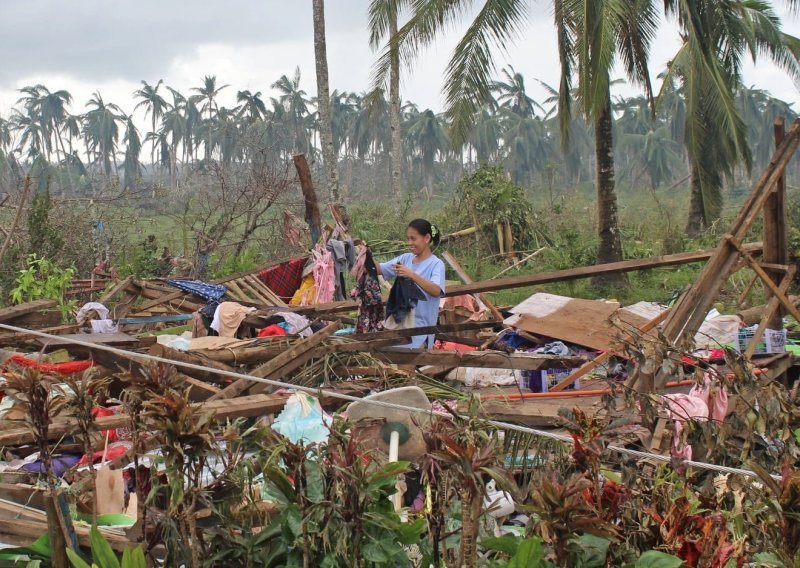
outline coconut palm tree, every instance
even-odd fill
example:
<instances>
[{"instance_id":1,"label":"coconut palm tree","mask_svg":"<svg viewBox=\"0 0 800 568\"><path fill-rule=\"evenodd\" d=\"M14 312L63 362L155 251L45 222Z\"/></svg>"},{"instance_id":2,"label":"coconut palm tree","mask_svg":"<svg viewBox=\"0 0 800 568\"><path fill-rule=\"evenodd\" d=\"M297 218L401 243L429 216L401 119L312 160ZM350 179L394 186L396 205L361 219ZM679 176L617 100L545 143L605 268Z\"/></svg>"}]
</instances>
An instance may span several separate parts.
<instances>
[{"instance_id":1,"label":"coconut palm tree","mask_svg":"<svg viewBox=\"0 0 800 568\"><path fill-rule=\"evenodd\" d=\"M527 94L523 75L514 70L513 66L509 65L501 71L505 80L493 81L490 87L493 93L497 93L497 100L502 106L507 108L519 116L526 118L533 117L537 108L543 112L542 107Z\"/></svg>"},{"instance_id":2,"label":"coconut palm tree","mask_svg":"<svg viewBox=\"0 0 800 568\"><path fill-rule=\"evenodd\" d=\"M116 104L105 102L99 92L95 92L85 106L90 109L84 116L83 133L89 155L94 157L94 162L101 165L106 176L110 176L112 168L117 169L116 159L117 145L119 137L119 122L125 123L124 114Z\"/></svg>"},{"instance_id":3,"label":"coconut palm tree","mask_svg":"<svg viewBox=\"0 0 800 568\"><path fill-rule=\"evenodd\" d=\"M266 106L261 97L261 91L252 94L250 90L237 91L237 103L239 103L239 115L246 118L246 121L250 124L254 123L265 118L267 114Z\"/></svg>"},{"instance_id":4,"label":"coconut palm tree","mask_svg":"<svg viewBox=\"0 0 800 568\"><path fill-rule=\"evenodd\" d=\"M210 138L212 129L211 124L214 113L218 111L217 98L220 92L229 86L228 84L217 86L217 76L206 76L203 77L203 82L202 86L190 89L198 94L188 97L194 103L203 103L199 111L207 113L205 129L206 131L206 137L205 160L211 159L211 142Z\"/></svg>"},{"instance_id":5,"label":"coconut palm tree","mask_svg":"<svg viewBox=\"0 0 800 568\"><path fill-rule=\"evenodd\" d=\"M676 0L665 0L666 12L677 19L684 42L668 67L665 82L671 89L673 83L681 85L686 101L685 141L691 169L691 200L686 232L693 237L720 215L722 201L722 188L725 177L733 175L735 167L741 162L749 171L752 161L751 149L747 141L747 128L735 100L735 93L741 86L741 73L745 55L749 52L754 61L763 53L796 78L800 78L800 66L797 59L799 40L781 32L779 21L769 4L745 0L680 2Z\"/></svg>"},{"instance_id":6,"label":"coconut palm tree","mask_svg":"<svg viewBox=\"0 0 800 568\"><path fill-rule=\"evenodd\" d=\"M27 148L26 155L30 161L41 155L44 143L44 135L38 118L29 115L21 112L17 109L14 109L10 120L11 128L14 132L19 133L19 138L17 142L17 150L20 151Z\"/></svg>"},{"instance_id":7,"label":"coconut palm tree","mask_svg":"<svg viewBox=\"0 0 800 568\"><path fill-rule=\"evenodd\" d=\"M324 0L312 0L314 39L315 62L317 85L317 97L318 123L321 141L323 161L326 172L328 192L331 203L340 204L340 199L338 183L337 158L334 148L331 113L325 26L325 13Z\"/></svg>"},{"instance_id":8,"label":"coconut palm tree","mask_svg":"<svg viewBox=\"0 0 800 568\"><path fill-rule=\"evenodd\" d=\"M391 138L391 165L392 193L399 201L402 191L402 172L403 154L401 124L400 67L400 57L398 48L389 51L389 107ZM398 15L401 10L408 8L410 0L371 0L368 9L370 37L370 45L375 51L387 40L390 46L395 46L398 35Z\"/></svg>"},{"instance_id":9,"label":"coconut palm tree","mask_svg":"<svg viewBox=\"0 0 800 568\"><path fill-rule=\"evenodd\" d=\"M408 125L408 137L412 151L412 157L418 159L425 182L425 187L429 195L434 191L434 170L436 159L443 156L450 148L450 146L445 127L440 117L435 114L431 109L426 109L411 121Z\"/></svg>"},{"instance_id":10,"label":"coconut palm tree","mask_svg":"<svg viewBox=\"0 0 800 568\"><path fill-rule=\"evenodd\" d=\"M141 165L139 159L142 144L139 133L133 121L133 115L123 117L125 124L125 132L123 140L125 147L123 166L123 187L126 189L133 189L137 179L141 177Z\"/></svg>"},{"instance_id":11,"label":"coconut palm tree","mask_svg":"<svg viewBox=\"0 0 800 568\"><path fill-rule=\"evenodd\" d=\"M66 156L66 150L64 146L62 135L62 126L69 114L66 108L72 101L72 95L67 90L60 90L52 92L41 83L34 86L25 87L19 90L24 94L17 102L22 103L30 116L39 122L43 138L45 156L49 161L51 154L51 150L55 148L56 161L60 162L59 148L62 156Z\"/></svg>"},{"instance_id":12,"label":"coconut palm tree","mask_svg":"<svg viewBox=\"0 0 800 568\"><path fill-rule=\"evenodd\" d=\"M157 132L157 123L170 107L169 103L158 93L159 89L163 83L163 79L159 79L159 81L153 86L142 80L142 88L133 92L134 98L141 99L134 108L134 113L139 107L144 107L145 119L149 114L151 117L151 133ZM153 144L151 148L151 163L154 168L155 165L155 154L156 148L154 138Z\"/></svg>"},{"instance_id":13,"label":"coconut palm tree","mask_svg":"<svg viewBox=\"0 0 800 568\"><path fill-rule=\"evenodd\" d=\"M300 88L301 75L299 67L296 67L294 75L291 79L285 75L281 76L271 87L281 93L278 100L284 111L283 118L293 137L291 150L295 152L301 152L309 154L311 149L310 138L306 127L309 110L310 101L306 92Z\"/></svg>"}]
</instances>

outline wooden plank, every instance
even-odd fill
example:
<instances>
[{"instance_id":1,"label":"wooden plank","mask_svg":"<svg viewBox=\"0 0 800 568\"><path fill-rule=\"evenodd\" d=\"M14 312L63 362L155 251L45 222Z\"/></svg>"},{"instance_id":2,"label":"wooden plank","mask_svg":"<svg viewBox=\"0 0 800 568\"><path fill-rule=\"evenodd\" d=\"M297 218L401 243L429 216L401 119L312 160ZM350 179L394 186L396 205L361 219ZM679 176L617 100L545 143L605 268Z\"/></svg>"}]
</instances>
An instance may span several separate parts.
<instances>
[{"instance_id":1,"label":"wooden plank","mask_svg":"<svg viewBox=\"0 0 800 568\"><path fill-rule=\"evenodd\" d=\"M763 257L766 264L784 264L788 262L786 195L785 174L776 181L775 189L768 198L764 207L763 220L763 238L764 248ZM777 117L773 125L775 145L776 149L781 146L785 137L785 121L783 117ZM779 306L772 317L765 323L768 328L779 329L782 325L783 312ZM763 267L768 270L773 281L777 283L780 278L780 272ZM765 300L767 304L773 295L772 289L766 289L765 294Z\"/></svg>"},{"instance_id":2,"label":"wooden plank","mask_svg":"<svg viewBox=\"0 0 800 568\"><path fill-rule=\"evenodd\" d=\"M439 325L397 330L386 330L382 331L358 334L352 334L345 337L361 341L365 341L377 339L398 337L409 337L441 333L450 333L483 329L489 328L501 322L495 321L487 320L489 321L471 322L465 322L454 324L439 324Z\"/></svg>"},{"instance_id":3,"label":"wooden plank","mask_svg":"<svg viewBox=\"0 0 800 568\"><path fill-rule=\"evenodd\" d=\"M126 289L132 283L134 279L133 275L130 275L116 284L106 293L97 300L100 304L106 305L112 300L114 299L116 295Z\"/></svg>"},{"instance_id":4,"label":"wooden plank","mask_svg":"<svg viewBox=\"0 0 800 568\"><path fill-rule=\"evenodd\" d=\"M236 281L231 281L225 284L228 288L228 295L233 297L236 301L249 301L250 299L245 293L238 285Z\"/></svg>"},{"instance_id":5,"label":"wooden plank","mask_svg":"<svg viewBox=\"0 0 800 568\"><path fill-rule=\"evenodd\" d=\"M766 286L795 319L796 321L800 322L800 311L789 299L786 295L774 281L758 263L753 257L743 250L740 242L732 235L726 235L725 238L730 241L743 257L753 270L761 279ZM782 321L780 326L782 329Z\"/></svg>"},{"instance_id":6,"label":"wooden plank","mask_svg":"<svg viewBox=\"0 0 800 568\"><path fill-rule=\"evenodd\" d=\"M489 292L540 285L544 284L590 278L600 275L628 272L703 262L708 261L717 249L708 249L702 251L681 253L653 257L646 259L630 260L569 269L476 282L472 284L452 286L445 291L446 297L485 292ZM288 307L289 310L304 314L318 314L344 312L358 309L357 303L352 301L344 301L333 303L299 307ZM751 254L759 253L762 247L761 243L750 243L744 246Z\"/></svg>"},{"instance_id":7,"label":"wooden plank","mask_svg":"<svg viewBox=\"0 0 800 568\"><path fill-rule=\"evenodd\" d=\"M275 379L303 365L306 361L302 356L315 348L336 331L339 327L339 323L333 323L311 336L299 341L293 346L267 363L256 368L250 374L256 377ZM244 379L239 379L211 399L214 400L235 397L257 383Z\"/></svg>"},{"instance_id":8,"label":"wooden plank","mask_svg":"<svg viewBox=\"0 0 800 568\"><path fill-rule=\"evenodd\" d=\"M250 294L255 300L269 306L270 301L263 295L256 290L247 280L243 278L237 282L243 287L243 289L247 290Z\"/></svg>"},{"instance_id":9,"label":"wooden plank","mask_svg":"<svg viewBox=\"0 0 800 568\"><path fill-rule=\"evenodd\" d=\"M320 239L322 225L320 212L317 197L308 163L304 154L298 154L293 156L293 160L299 179L305 207L305 220L309 227L312 244L313 245Z\"/></svg>"},{"instance_id":10,"label":"wooden plank","mask_svg":"<svg viewBox=\"0 0 800 568\"><path fill-rule=\"evenodd\" d=\"M386 349L374 351L374 356L394 364L419 366L428 365L446 367L471 367L528 370L561 369L577 368L587 361L583 357L563 357L526 353L514 353L510 354L498 351L479 351L462 353L457 351L438 350L402 349Z\"/></svg>"},{"instance_id":11,"label":"wooden plank","mask_svg":"<svg viewBox=\"0 0 800 568\"><path fill-rule=\"evenodd\" d=\"M0 308L0 322L6 322L25 315L55 307L58 303L54 300L44 299L40 299L13 306L2 308Z\"/></svg>"},{"instance_id":12,"label":"wooden plank","mask_svg":"<svg viewBox=\"0 0 800 568\"><path fill-rule=\"evenodd\" d=\"M122 345L134 345L140 342L137 338L121 332L115 333L79 334L65 334L61 335L56 338L38 338L37 342L45 348L61 347L78 345L75 341L85 343L109 345L117 346Z\"/></svg>"},{"instance_id":13,"label":"wooden plank","mask_svg":"<svg viewBox=\"0 0 800 568\"><path fill-rule=\"evenodd\" d=\"M473 284L474 281L467 273L453 255L448 252L443 252L442 257L452 268L465 284ZM482 293L479 293L474 296L487 307L497 321L504 319L503 316L494 304L488 299L486 295Z\"/></svg>"},{"instance_id":14,"label":"wooden plank","mask_svg":"<svg viewBox=\"0 0 800 568\"><path fill-rule=\"evenodd\" d=\"M208 367L223 372L236 372L235 369L227 365L213 360L191 351L185 352L173 349L157 343L154 343L149 350L149 354L174 361ZM225 376L214 372L183 367L178 366L180 372L196 379L207 382L220 383L229 380Z\"/></svg>"},{"instance_id":15,"label":"wooden plank","mask_svg":"<svg viewBox=\"0 0 800 568\"><path fill-rule=\"evenodd\" d=\"M269 304L280 307L288 305L279 297L255 275L249 275L244 278L250 282L252 286L267 298Z\"/></svg>"}]
</instances>

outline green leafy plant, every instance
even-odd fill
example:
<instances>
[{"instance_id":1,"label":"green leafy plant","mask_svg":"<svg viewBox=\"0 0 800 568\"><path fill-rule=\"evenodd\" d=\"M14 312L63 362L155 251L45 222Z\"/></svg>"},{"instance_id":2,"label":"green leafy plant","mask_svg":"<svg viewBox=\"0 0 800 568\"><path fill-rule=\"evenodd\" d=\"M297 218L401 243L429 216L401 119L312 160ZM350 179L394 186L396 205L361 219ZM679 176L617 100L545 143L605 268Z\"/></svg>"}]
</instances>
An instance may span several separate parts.
<instances>
[{"instance_id":1,"label":"green leafy plant","mask_svg":"<svg viewBox=\"0 0 800 568\"><path fill-rule=\"evenodd\" d=\"M15 282L15 286L11 291L10 296L13 303L18 304L41 299L49 299L54 300L58 303L58 307L62 314L62 319L66 320L77 305L77 301L66 299L66 292L70 285L75 274L75 270L71 267L65 268L60 267L48 259L39 257L35 253L28 256L26 260L26 268L20 271Z\"/></svg>"},{"instance_id":2,"label":"green leafy plant","mask_svg":"<svg viewBox=\"0 0 800 568\"><path fill-rule=\"evenodd\" d=\"M107 541L99 531L96 526L92 526L90 537L91 546L92 564L88 564L79 554L72 550L67 549L67 555L73 568L147 568L146 560L141 546L131 549L126 547L120 560Z\"/></svg>"}]
</instances>

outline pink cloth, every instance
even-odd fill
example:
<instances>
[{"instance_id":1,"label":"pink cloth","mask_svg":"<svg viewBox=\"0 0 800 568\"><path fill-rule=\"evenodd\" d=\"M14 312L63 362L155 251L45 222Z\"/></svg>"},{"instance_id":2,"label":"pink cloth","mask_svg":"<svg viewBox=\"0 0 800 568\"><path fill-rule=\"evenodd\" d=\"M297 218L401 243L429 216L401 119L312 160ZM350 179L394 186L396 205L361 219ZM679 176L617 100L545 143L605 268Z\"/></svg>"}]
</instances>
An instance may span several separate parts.
<instances>
[{"instance_id":1,"label":"pink cloth","mask_svg":"<svg viewBox=\"0 0 800 568\"><path fill-rule=\"evenodd\" d=\"M710 418L718 422L724 421L728 408L728 397L726 387L719 385L713 391L712 399L712 383L710 375L706 373L703 384L694 386L688 394L676 394L664 395L669 415L673 420L675 425L675 431L672 443L672 455L690 461L692 457L692 446L688 444L682 447L682 434L684 424L690 420L706 421Z\"/></svg>"},{"instance_id":2,"label":"pink cloth","mask_svg":"<svg viewBox=\"0 0 800 568\"><path fill-rule=\"evenodd\" d=\"M335 290L335 271L333 255L328 250L324 249L315 253L316 259L313 271L314 280L317 290L317 295L314 304L320 304L329 303L333 301Z\"/></svg>"},{"instance_id":3,"label":"pink cloth","mask_svg":"<svg viewBox=\"0 0 800 568\"><path fill-rule=\"evenodd\" d=\"M454 309L460 307L471 313L467 321L481 321L485 318L487 310L485 306L481 305L473 295L459 295L457 296L443 298L440 303L440 310Z\"/></svg>"}]
</instances>

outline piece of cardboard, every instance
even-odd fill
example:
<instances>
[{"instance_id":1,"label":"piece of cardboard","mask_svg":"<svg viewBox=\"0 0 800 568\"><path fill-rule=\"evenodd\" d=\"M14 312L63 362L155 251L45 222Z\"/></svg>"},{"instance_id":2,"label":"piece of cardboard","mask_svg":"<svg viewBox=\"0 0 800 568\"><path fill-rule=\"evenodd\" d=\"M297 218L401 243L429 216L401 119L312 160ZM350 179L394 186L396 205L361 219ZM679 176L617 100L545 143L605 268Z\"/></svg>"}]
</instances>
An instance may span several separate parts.
<instances>
[{"instance_id":1,"label":"piece of cardboard","mask_svg":"<svg viewBox=\"0 0 800 568\"><path fill-rule=\"evenodd\" d=\"M124 482L122 470L113 470L107 465L102 465L96 472L96 482L97 498L96 509L98 515L105 514L120 514L125 511L124 498Z\"/></svg>"}]
</instances>

